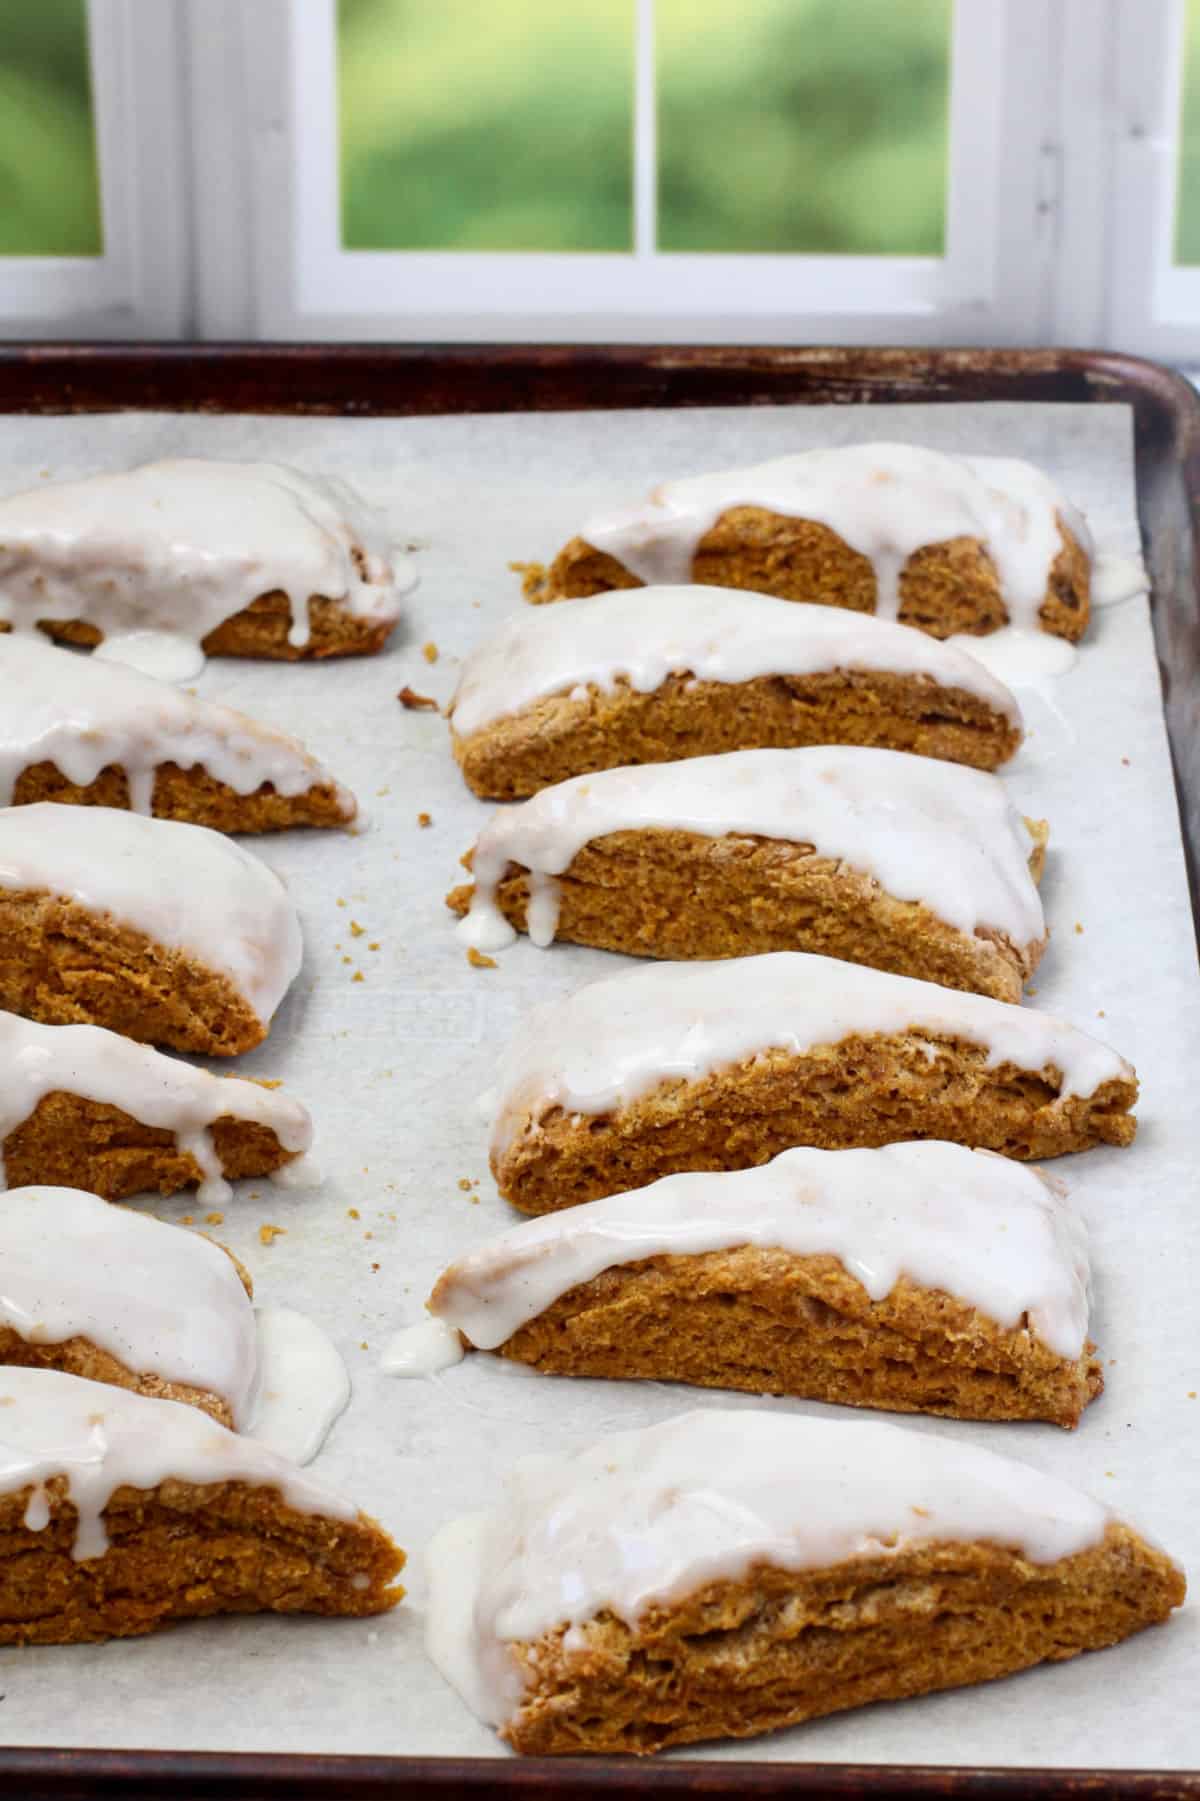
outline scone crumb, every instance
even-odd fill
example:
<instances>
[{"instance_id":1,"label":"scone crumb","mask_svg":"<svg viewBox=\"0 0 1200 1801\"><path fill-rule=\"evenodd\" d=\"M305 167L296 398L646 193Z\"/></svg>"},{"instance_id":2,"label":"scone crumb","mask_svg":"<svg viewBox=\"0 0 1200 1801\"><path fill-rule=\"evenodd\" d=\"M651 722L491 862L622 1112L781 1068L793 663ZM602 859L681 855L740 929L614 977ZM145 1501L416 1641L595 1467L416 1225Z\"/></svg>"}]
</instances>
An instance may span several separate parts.
<instances>
[{"instance_id":1,"label":"scone crumb","mask_svg":"<svg viewBox=\"0 0 1200 1801\"><path fill-rule=\"evenodd\" d=\"M472 1186L471 1179L461 1176L458 1180L458 1186L461 1191L466 1192L470 1192Z\"/></svg>"},{"instance_id":2,"label":"scone crumb","mask_svg":"<svg viewBox=\"0 0 1200 1801\"><path fill-rule=\"evenodd\" d=\"M1197 1391L1193 1390L1192 1391L1188 1391L1187 1398L1192 1399L1197 1399Z\"/></svg>"},{"instance_id":3,"label":"scone crumb","mask_svg":"<svg viewBox=\"0 0 1200 1801\"><path fill-rule=\"evenodd\" d=\"M223 1224L225 1215L221 1211L211 1211L205 1217L205 1223L213 1226Z\"/></svg>"},{"instance_id":4,"label":"scone crumb","mask_svg":"<svg viewBox=\"0 0 1200 1801\"><path fill-rule=\"evenodd\" d=\"M368 945L368 949L373 952L378 951L381 947L379 941L369 941Z\"/></svg>"},{"instance_id":5,"label":"scone crumb","mask_svg":"<svg viewBox=\"0 0 1200 1801\"><path fill-rule=\"evenodd\" d=\"M381 1265L377 1262L374 1262L370 1265L371 1273L377 1273L380 1269Z\"/></svg>"},{"instance_id":6,"label":"scone crumb","mask_svg":"<svg viewBox=\"0 0 1200 1801\"><path fill-rule=\"evenodd\" d=\"M348 1217L357 1221L360 1217L360 1211L356 1208L352 1207L348 1209Z\"/></svg>"},{"instance_id":7,"label":"scone crumb","mask_svg":"<svg viewBox=\"0 0 1200 1801\"><path fill-rule=\"evenodd\" d=\"M347 965L352 963L352 957L347 954L343 954L342 959L342 964Z\"/></svg>"},{"instance_id":8,"label":"scone crumb","mask_svg":"<svg viewBox=\"0 0 1200 1801\"><path fill-rule=\"evenodd\" d=\"M259 1229L258 1236L261 1244L269 1247L277 1237L286 1234L286 1229L270 1223L263 1223Z\"/></svg>"},{"instance_id":9,"label":"scone crumb","mask_svg":"<svg viewBox=\"0 0 1200 1801\"><path fill-rule=\"evenodd\" d=\"M360 983L364 981L364 976L361 970L357 970L352 979L355 982Z\"/></svg>"},{"instance_id":10,"label":"scone crumb","mask_svg":"<svg viewBox=\"0 0 1200 1801\"><path fill-rule=\"evenodd\" d=\"M376 791L376 798L388 797L391 793L390 786L386 785Z\"/></svg>"},{"instance_id":11,"label":"scone crumb","mask_svg":"<svg viewBox=\"0 0 1200 1801\"><path fill-rule=\"evenodd\" d=\"M1074 932L1078 935L1082 935L1084 932L1084 928L1082 923L1077 921L1074 926Z\"/></svg>"},{"instance_id":12,"label":"scone crumb","mask_svg":"<svg viewBox=\"0 0 1200 1801\"><path fill-rule=\"evenodd\" d=\"M439 654L438 645L431 640L422 645L422 655L427 663L432 665L438 661Z\"/></svg>"},{"instance_id":13,"label":"scone crumb","mask_svg":"<svg viewBox=\"0 0 1200 1801\"><path fill-rule=\"evenodd\" d=\"M417 823L420 828L428 828L432 823L432 815L427 812L419 812L417 816Z\"/></svg>"},{"instance_id":14,"label":"scone crumb","mask_svg":"<svg viewBox=\"0 0 1200 1801\"><path fill-rule=\"evenodd\" d=\"M1127 756L1122 756L1121 761L1122 765L1128 767L1131 761Z\"/></svg>"},{"instance_id":15,"label":"scone crumb","mask_svg":"<svg viewBox=\"0 0 1200 1801\"><path fill-rule=\"evenodd\" d=\"M194 1224L194 1215L189 1214L181 1216L180 1223L185 1226L190 1226Z\"/></svg>"},{"instance_id":16,"label":"scone crumb","mask_svg":"<svg viewBox=\"0 0 1200 1801\"><path fill-rule=\"evenodd\" d=\"M434 698L421 694L407 684L397 692L397 698L406 710L438 710L438 702Z\"/></svg>"},{"instance_id":17,"label":"scone crumb","mask_svg":"<svg viewBox=\"0 0 1200 1801\"><path fill-rule=\"evenodd\" d=\"M348 904L344 898L338 897L335 904L340 908L343 908Z\"/></svg>"},{"instance_id":18,"label":"scone crumb","mask_svg":"<svg viewBox=\"0 0 1200 1801\"><path fill-rule=\"evenodd\" d=\"M479 951L472 945L467 951L467 961L473 967L479 969L493 969L499 966L495 959Z\"/></svg>"},{"instance_id":19,"label":"scone crumb","mask_svg":"<svg viewBox=\"0 0 1200 1801\"><path fill-rule=\"evenodd\" d=\"M1097 1018L1105 1018L1105 1009L1099 1009L1097 1013Z\"/></svg>"},{"instance_id":20,"label":"scone crumb","mask_svg":"<svg viewBox=\"0 0 1200 1801\"><path fill-rule=\"evenodd\" d=\"M1038 992L1037 986L1028 985L1025 991L1028 996L1036 996Z\"/></svg>"},{"instance_id":21,"label":"scone crumb","mask_svg":"<svg viewBox=\"0 0 1200 1801\"><path fill-rule=\"evenodd\" d=\"M352 936L356 938L363 936L366 930L363 926L356 921L352 919L350 923L350 928Z\"/></svg>"}]
</instances>

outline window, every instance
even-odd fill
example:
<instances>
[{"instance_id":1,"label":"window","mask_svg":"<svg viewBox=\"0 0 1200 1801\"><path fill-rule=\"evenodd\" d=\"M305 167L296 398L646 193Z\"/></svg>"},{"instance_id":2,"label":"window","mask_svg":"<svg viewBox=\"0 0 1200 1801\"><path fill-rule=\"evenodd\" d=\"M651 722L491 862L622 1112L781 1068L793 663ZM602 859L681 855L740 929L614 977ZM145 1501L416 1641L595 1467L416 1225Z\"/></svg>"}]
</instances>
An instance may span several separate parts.
<instances>
[{"instance_id":1,"label":"window","mask_svg":"<svg viewBox=\"0 0 1200 1801\"><path fill-rule=\"evenodd\" d=\"M96 256L102 251L102 236L88 41L88 23L84 0L41 0L38 6L0 10L0 255Z\"/></svg>"}]
</instances>

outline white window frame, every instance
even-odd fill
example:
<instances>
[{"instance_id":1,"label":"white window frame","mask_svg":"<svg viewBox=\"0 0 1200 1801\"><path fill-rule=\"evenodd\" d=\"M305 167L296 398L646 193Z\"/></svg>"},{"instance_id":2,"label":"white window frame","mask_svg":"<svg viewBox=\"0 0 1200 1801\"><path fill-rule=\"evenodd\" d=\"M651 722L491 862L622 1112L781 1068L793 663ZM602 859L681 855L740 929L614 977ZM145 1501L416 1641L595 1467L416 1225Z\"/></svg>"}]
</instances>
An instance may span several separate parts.
<instances>
[{"instance_id":1,"label":"white window frame","mask_svg":"<svg viewBox=\"0 0 1200 1801\"><path fill-rule=\"evenodd\" d=\"M958 0L955 11L946 258L653 253L652 0L638 0L634 250L630 255L364 252L341 248L338 187L334 0L258 0L238 14L253 178L242 189L244 266L254 268L253 294L229 290L224 311L259 337L482 341L871 342L1021 343L1044 336L1050 323L1053 242L1045 219L1043 149L1027 121L1052 113L1055 101L1055 20L1060 0ZM201 209L197 266L209 266Z\"/></svg>"},{"instance_id":2,"label":"white window frame","mask_svg":"<svg viewBox=\"0 0 1200 1801\"><path fill-rule=\"evenodd\" d=\"M181 132L182 89L178 21L174 5L140 0L89 0L88 19L103 238L102 254L88 257L0 257L0 334L14 339L175 337L187 329L191 224L187 209L185 146Z\"/></svg>"}]
</instances>

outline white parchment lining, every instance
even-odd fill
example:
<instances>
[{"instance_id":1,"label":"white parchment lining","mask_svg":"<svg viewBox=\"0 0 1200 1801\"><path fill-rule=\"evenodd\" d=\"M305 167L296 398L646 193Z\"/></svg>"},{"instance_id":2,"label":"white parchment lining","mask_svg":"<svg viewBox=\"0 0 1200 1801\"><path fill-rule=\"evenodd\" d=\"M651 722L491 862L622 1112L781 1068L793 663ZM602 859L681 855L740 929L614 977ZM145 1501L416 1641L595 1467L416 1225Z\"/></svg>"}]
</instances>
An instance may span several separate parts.
<instances>
[{"instance_id":1,"label":"white parchment lining","mask_svg":"<svg viewBox=\"0 0 1200 1801\"><path fill-rule=\"evenodd\" d=\"M1058 477L1106 544L1136 547L1130 412L1125 407L1000 404L719 410L356 421L148 415L7 419L0 428L0 491L169 454L275 458L344 475L387 511L399 540L416 544L423 579L392 649L380 658L308 667L213 661L198 689L300 733L367 805L371 827L361 835L298 834L253 843L290 882L303 919L306 963L267 1043L238 1069L278 1076L313 1108L324 1187L301 1195L244 1183L217 1233L248 1263L261 1301L304 1308L336 1337L351 1367L356 1394L314 1470L380 1518L409 1552L409 1602L380 1621L216 1620L104 1646L0 1651L0 1739L11 1744L472 1755L506 1754L423 1659L421 1549L444 1519L485 1501L514 1457L705 1406L819 1409L669 1387L543 1379L480 1356L432 1380L400 1383L377 1373L378 1352L392 1328L421 1318L423 1298L443 1264L513 1218L490 1182L475 1098L491 1081L495 1056L524 1008L617 966L605 953L517 944L491 972L470 968L441 901L489 808L469 795L450 757L444 720L397 705L402 684L448 699L461 655L520 597L509 559L548 558L593 509L635 498L653 481L827 443L906 438L944 449L1027 455ZM1093 1229L1097 1339L1108 1387L1073 1436L1049 1426L911 1424L1010 1452L1087 1488L1153 1533L1200 1579L1200 1362L1196 1328L1200 1027L1195 953L1147 606L1139 600L1098 616L1073 672L1026 702L1031 739L1008 778L1022 807L1052 824L1044 894L1053 937L1030 1004L1064 1015L1136 1061L1143 1091L1137 1145L1058 1161ZM688 1754L777 1760L1160 1767L1200 1765L1196 1608L1120 1648L980 1688L852 1713L760 1740ZM163 1218L204 1217L191 1198L145 1204ZM268 1249L258 1241L263 1222L287 1228Z\"/></svg>"}]
</instances>

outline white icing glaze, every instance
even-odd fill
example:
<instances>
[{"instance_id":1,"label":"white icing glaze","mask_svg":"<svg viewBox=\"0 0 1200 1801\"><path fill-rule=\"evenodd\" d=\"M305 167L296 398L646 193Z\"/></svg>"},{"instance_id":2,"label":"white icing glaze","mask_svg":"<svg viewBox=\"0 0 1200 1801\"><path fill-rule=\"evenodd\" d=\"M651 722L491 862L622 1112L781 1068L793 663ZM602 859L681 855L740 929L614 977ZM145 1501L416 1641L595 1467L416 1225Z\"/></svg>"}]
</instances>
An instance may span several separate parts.
<instances>
[{"instance_id":1,"label":"white icing glaze","mask_svg":"<svg viewBox=\"0 0 1200 1801\"><path fill-rule=\"evenodd\" d=\"M1140 556L1132 556L1104 547L1098 547L1093 560L1091 586L1091 600L1093 605L1101 608L1116 605L1149 592L1150 586L1149 575Z\"/></svg>"},{"instance_id":2,"label":"white icing glaze","mask_svg":"<svg viewBox=\"0 0 1200 1801\"><path fill-rule=\"evenodd\" d=\"M258 1366L252 1305L230 1257L208 1238L107 1203L93 1194L70 1188L38 1186L10 1190L0 1203L0 1321L32 1343L56 1344L78 1336L107 1351L133 1374L150 1374L219 1396L229 1404L236 1429L246 1430Z\"/></svg>"},{"instance_id":3,"label":"white icing glaze","mask_svg":"<svg viewBox=\"0 0 1200 1801\"><path fill-rule=\"evenodd\" d=\"M996 931L1020 948L1041 942L1046 926L1036 885L1029 871L1030 833L999 778L978 770L895 751L844 745L750 750L596 772L569 779L495 814L481 833L473 854L474 895L459 934L478 949L500 949L516 936L496 905L495 890L512 862L544 878L561 875L586 843L621 830L665 828L708 836L756 836L813 846L817 855L866 871L895 899L925 903L937 917L963 932ZM542 881L529 907L528 932L537 945L552 942L557 920L557 893Z\"/></svg>"},{"instance_id":4,"label":"white icing glaze","mask_svg":"<svg viewBox=\"0 0 1200 1801\"><path fill-rule=\"evenodd\" d=\"M1052 566L1061 546L1058 518L1062 518L1087 553L1091 541L1084 521L1039 469L1015 458L955 457L910 445L882 443L806 451L749 468L711 473L659 485L642 506L587 522L580 533L589 544L610 554L649 585L688 582L698 543L727 509L746 504L825 525L873 564L877 584L876 613L895 620L900 606L900 577L910 556L918 549L964 536L983 543L995 566L1010 623L1036 630Z\"/></svg>"},{"instance_id":5,"label":"white icing glaze","mask_svg":"<svg viewBox=\"0 0 1200 1801\"><path fill-rule=\"evenodd\" d=\"M226 836L200 826L145 817L120 809L38 803L0 811L0 890L49 892L126 925L226 976L266 1027L300 967L302 950L299 920L281 879L266 864Z\"/></svg>"},{"instance_id":6,"label":"white icing glaze","mask_svg":"<svg viewBox=\"0 0 1200 1801\"><path fill-rule=\"evenodd\" d=\"M32 638L11 634L0 637L0 807L10 807L16 778L28 766L43 761L51 761L70 782L86 787L108 766L119 765L128 773L132 810L149 815L156 770L168 761L184 769L200 768L241 795L250 795L266 783L290 798L333 780L328 771L294 739L227 707L188 694L133 669L56 648ZM354 797L339 786L338 795L347 822L355 817Z\"/></svg>"},{"instance_id":7,"label":"white icing glaze","mask_svg":"<svg viewBox=\"0 0 1200 1801\"><path fill-rule=\"evenodd\" d=\"M523 1677L509 1648L565 1625L581 1625L605 1609L634 1626L650 1604L672 1604L716 1580L740 1581L761 1563L794 1571L824 1568L860 1556L887 1558L924 1543L983 1542L1014 1548L1033 1563L1046 1565L1099 1544L1111 1516L1100 1503L1022 1463L966 1443L875 1421L805 1418L776 1409L699 1410L644 1429L616 1434L579 1453L531 1457L518 1463L496 1508L452 1523L437 1535L426 1553L430 1587L426 1650L437 1667L477 1715L499 1726L522 1702Z\"/></svg>"},{"instance_id":8,"label":"white icing glaze","mask_svg":"<svg viewBox=\"0 0 1200 1801\"><path fill-rule=\"evenodd\" d=\"M115 1490L126 1485L146 1491L171 1478L200 1485L233 1482L278 1489L287 1505L298 1511L353 1521L358 1510L258 1442L228 1431L192 1405L150 1398L54 1370L0 1367L0 1493L10 1494L32 1485L34 1493L23 1523L31 1530L40 1530L50 1521L45 1485L57 1475L66 1478L68 1496L79 1513L73 1555L78 1562L101 1556L108 1547L102 1514Z\"/></svg>"},{"instance_id":9,"label":"white icing glaze","mask_svg":"<svg viewBox=\"0 0 1200 1801\"><path fill-rule=\"evenodd\" d=\"M460 1362L464 1356L464 1348L457 1329L438 1318L400 1329L384 1346L380 1362L381 1372L395 1377L416 1378L434 1374Z\"/></svg>"},{"instance_id":10,"label":"white icing glaze","mask_svg":"<svg viewBox=\"0 0 1200 1801\"><path fill-rule=\"evenodd\" d=\"M450 713L454 732L463 738L546 697L595 688L610 694L621 677L638 693L654 692L670 675L687 673L704 682L739 683L770 675L806 676L839 669L895 673L966 691L1019 727L1022 719L1015 698L969 654L974 642L960 639L955 649L914 628L832 607L791 602L763 594L698 585L618 591L547 608L522 608L465 661Z\"/></svg>"},{"instance_id":11,"label":"white icing glaze","mask_svg":"<svg viewBox=\"0 0 1200 1801\"><path fill-rule=\"evenodd\" d=\"M34 631L39 621L82 620L98 628L106 640L148 630L168 633L197 649L209 632L267 592L282 589L292 604L291 644L301 648L309 639L308 600L316 595L339 603L358 619L391 624L398 616L398 596L416 583L410 563L394 555L381 525L342 483L270 463L175 459L71 482L50 484L0 500L0 617L18 631Z\"/></svg>"},{"instance_id":12,"label":"white icing glaze","mask_svg":"<svg viewBox=\"0 0 1200 1801\"><path fill-rule=\"evenodd\" d=\"M151 630L138 630L103 639L90 654L95 661L120 665L166 682L180 683L198 676L206 666L206 656L198 645L178 634ZM36 643L36 639L30 636L22 641ZM9 633L7 639L17 638L19 634Z\"/></svg>"},{"instance_id":13,"label":"white icing glaze","mask_svg":"<svg viewBox=\"0 0 1200 1801\"><path fill-rule=\"evenodd\" d=\"M351 1386L345 1363L329 1336L310 1318L289 1308L273 1307L257 1309L257 1380L253 1410L244 1429L259 1442L296 1464L307 1464L317 1455L332 1426L350 1402Z\"/></svg>"},{"instance_id":14,"label":"white icing glaze","mask_svg":"<svg viewBox=\"0 0 1200 1801\"><path fill-rule=\"evenodd\" d=\"M114 1106L142 1123L172 1133L180 1149L192 1155L204 1176L196 1198L206 1205L221 1206L233 1193L223 1175L210 1128L227 1114L269 1128L288 1152L304 1152L311 1144L311 1122L305 1108L283 1093L249 1080L216 1075L111 1032L88 1025L50 1026L0 1011L0 1188L5 1186L2 1151L3 1142L51 1092L68 1092L99 1104Z\"/></svg>"},{"instance_id":15,"label":"white icing glaze","mask_svg":"<svg viewBox=\"0 0 1200 1801\"><path fill-rule=\"evenodd\" d=\"M1077 646L1066 638L1043 631L1006 626L986 636L953 635L944 645L966 649L999 681L1019 687L1041 687L1048 678L1065 674L1075 665L1078 655Z\"/></svg>"},{"instance_id":16,"label":"white icing glaze","mask_svg":"<svg viewBox=\"0 0 1200 1801\"><path fill-rule=\"evenodd\" d=\"M856 1034L951 1034L982 1046L992 1067L1006 1062L1036 1072L1053 1065L1060 1072L1063 1094L1089 1097L1107 1080L1134 1078L1132 1067L1108 1047L1064 1022L1027 1008L816 955L783 952L714 962L647 963L589 984L573 994L531 1012L502 1059L491 1145L493 1158L501 1156L518 1134L536 1130L540 1118L556 1107L569 1114L596 1115L627 1105L665 1080L693 1081L774 1048L798 1055Z\"/></svg>"},{"instance_id":17,"label":"white icing glaze","mask_svg":"<svg viewBox=\"0 0 1200 1801\"><path fill-rule=\"evenodd\" d=\"M662 1255L694 1255L746 1245L784 1250L799 1257L832 1255L876 1302L890 1294L901 1277L960 1298L1006 1329L1016 1328L1025 1312L1034 1334L1061 1358L1076 1359L1085 1342L1088 1314L1087 1234L1081 1218L1034 1167L953 1144L930 1141L854 1150L792 1149L755 1170L671 1175L644 1188L564 1209L518 1225L460 1259L445 1272L428 1303L431 1311L482 1349L495 1349L573 1288L610 1268Z\"/></svg>"}]
</instances>

